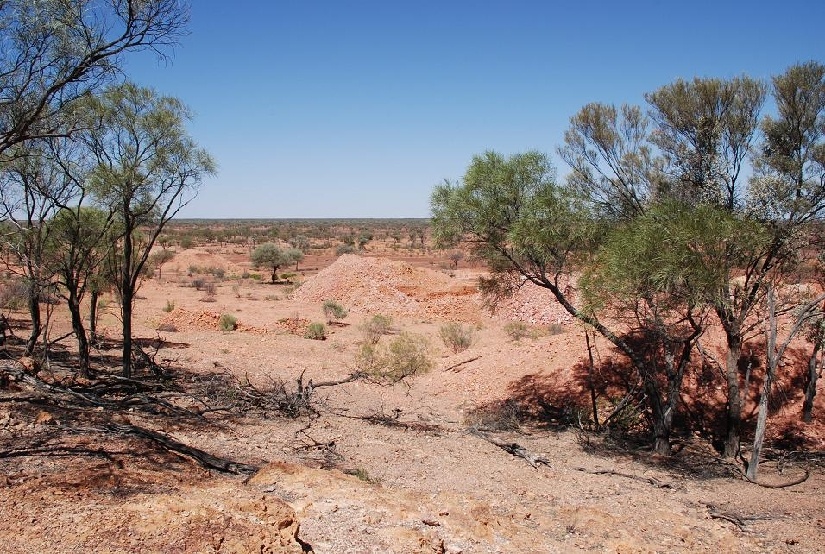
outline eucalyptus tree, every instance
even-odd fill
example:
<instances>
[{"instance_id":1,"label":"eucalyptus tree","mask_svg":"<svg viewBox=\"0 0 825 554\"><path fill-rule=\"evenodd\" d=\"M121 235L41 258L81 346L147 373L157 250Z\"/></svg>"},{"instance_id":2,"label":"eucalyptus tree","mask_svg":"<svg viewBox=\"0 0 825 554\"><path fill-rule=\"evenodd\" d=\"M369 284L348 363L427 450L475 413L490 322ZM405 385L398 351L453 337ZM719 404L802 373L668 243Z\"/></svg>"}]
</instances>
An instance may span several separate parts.
<instances>
[{"instance_id":1,"label":"eucalyptus tree","mask_svg":"<svg viewBox=\"0 0 825 554\"><path fill-rule=\"evenodd\" d=\"M565 145L559 149L560 156L568 165L571 171L567 178L568 186L593 208L599 217L615 221L627 220L642 214L656 194L662 173L661 163L649 141L651 121L639 107L628 105L619 106L597 103L589 103L570 119L570 127L565 133Z\"/></svg>"},{"instance_id":2,"label":"eucalyptus tree","mask_svg":"<svg viewBox=\"0 0 825 554\"><path fill-rule=\"evenodd\" d=\"M27 286L27 304L31 322L31 330L25 349L26 356L32 354L43 329L41 306L43 290L50 285L52 275L46 263L46 252L51 228L49 222L56 212L76 194L75 181L65 173L55 157L47 139L41 139L16 146L12 149L13 154L0 173L0 195L4 217L12 230L11 234L4 237L7 246L13 255L15 263L13 269L21 271Z\"/></svg>"},{"instance_id":3,"label":"eucalyptus tree","mask_svg":"<svg viewBox=\"0 0 825 554\"><path fill-rule=\"evenodd\" d=\"M718 217L731 218L740 231L727 238L710 236L694 239L695 244L702 243L705 249L716 253L707 263L723 270L726 276L706 291L706 301L712 305L726 335L726 352L724 370L727 388L726 433L723 453L731 458L739 453L744 392L741 388L739 367L743 343L760 325L756 309L764 299L765 283L771 278L776 278L788 252L782 250L782 242L774 240L768 227L753 220L752 214L745 210L751 191L744 186L742 175L750 157L759 126L759 119L766 93L765 84L744 76L731 79L696 78L691 81L678 80L646 95L655 127L651 139L665 159L664 171L668 176L668 195L693 206L715 206L720 212Z\"/></svg>"},{"instance_id":4,"label":"eucalyptus tree","mask_svg":"<svg viewBox=\"0 0 825 554\"><path fill-rule=\"evenodd\" d=\"M89 339L81 311L81 304L88 290L95 285L95 279L114 246L114 213L96 208L82 206L82 198L76 206L62 208L51 221L50 248L49 262L60 286L61 295L65 298L70 313L72 329L78 344L79 369L81 374L86 377L90 376Z\"/></svg>"},{"instance_id":5,"label":"eucalyptus tree","mask_svg":"<svg viewBox=\"0 0 825 554\"><path fill-rule=\"evenodd\" d=\"M184 127L191 116L185 105L176 98L160 96L151 89L127 83L108 88L99 96L88 99L91 118L89 129L84 138L97 163L90 175L90 189L99 204L114 212L121 235L118 241L118 255L114 257L117 278L115 286L120 298L123 333L123 376L131 376L132 334L132 313L135 292L152 249L165 226L195 195L204 176L214 173L215 163L206 151L198 147Z\"/></svg>"},{"instance_id":6,"label":"eucalyptus tree","mask_svg":"<svg viewBox=\"0 0 825 554\"><path fill-rule=\"evenodd\" d=\"M277 279L277 270L284 266L300 260L299 256L304 256L299 249L290 249L284 250L274 243L268 242L256 247L251 254L251 260L255 268L270 267L272 271L271 278L271 283L275 283Z\"/></svg>"},{"instance_id":7,"label":"eucalyptus tree","mask_svg":"<svg viewBox=\"0 0 825 554\"><path fill-rule=\"evenodd\" d=\"M672 185L671 194L693 203L716 204L732 212L739 206L741 191L740 177L749 155L766 92L764 83L745 76L729 79L695 78L691 81L679 79L646 95L655 125L651 139L663 154Z\"/></svg>"},{"instance_id":8,"label":"eucalyptus tree","mask_svg":"<svg viewBox=\"0 0 825 554\"><path fill-rule=\"evenodd\" d=\"M506 293L507 286L518 286L521 278L549 290L570 314L592 327L628 357L641 379L653 420L653 449L663 455L670 451L670 434L684 375L695 341L702 331L702 306L693 294L694 281L706 278L691 265L682 267L686 249L672 250L661 247L663 234L686 227L679 219L688 212L665 206L630 217L633 212L642 212L649 184L626 178L627 185L607 182L606 171L596 178L600 193L627 198L626 211L615 215L624 219L617 222L601 218L602 195L582 197L584 178L591 178L582 170L573 186L560 185L546 156L535 151L506 158L492 151L474 157L461 183L446 182L434 189L431 200L433 233L438 245L447 246L464 240L490 267L493 275L481 283L488 294ZM580 295L574 294L569 286L574 273L584 273ZM626 148L617 137L613 153ZM570 159L576 156L575 147L565 153ZM703 218L693 218L690 222L699 225ZM659 382L663 377L667 383L664 390ZM574 128L584 120L574 118Z\"/></svg>"},{"instance_id":9,"label":"eucalyptus tree","mask_svg":"<svg viewBox=\"0 0 825 554\"><path fill-rule=\"evenodd\" d=\"M69 115L74 102L98 90L107 83L117 78L123 54L140 50L150 50L163 57L165 48L174 44L182 34L188 21L188 2L179 0L6 0L0 3L0 38L3 46L0 50L0 155L9 155L13 146L33 139L66 134L74 127Z\"/></svg>"}]
</instances>

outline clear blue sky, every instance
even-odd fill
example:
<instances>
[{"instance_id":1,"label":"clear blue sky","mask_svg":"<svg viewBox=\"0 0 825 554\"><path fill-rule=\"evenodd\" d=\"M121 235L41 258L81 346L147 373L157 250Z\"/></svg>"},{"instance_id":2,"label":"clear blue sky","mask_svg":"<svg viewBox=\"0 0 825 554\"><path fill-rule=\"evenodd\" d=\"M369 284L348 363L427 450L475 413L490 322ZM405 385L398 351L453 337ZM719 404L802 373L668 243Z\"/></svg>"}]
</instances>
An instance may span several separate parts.
<instances>
[{"instance_id":1,"label":"clear blue sky","mask_svg":"<svg viewBox=\"0 0 825 554\"><path fill-rule=\"evenodd\" d=\"M561 141L571 115L589 101L643 103L643 94L680 77L748 75L766 79L798 61L825 60L825 2L817 0L751 1L599 1L339 0L193 0L189 33L175 49L170 63L159 63L149 54L131 55L126 69L131 79L182 99L197 115L190 129L195 139L212 153L219 165L218 175L205 181L200 194L180 215L193 218L388 217L428 217L430 190L444 178L460 178L473 155L490 148L508 154L535 148L552 154Z\"/></svg>"}]
</instances>

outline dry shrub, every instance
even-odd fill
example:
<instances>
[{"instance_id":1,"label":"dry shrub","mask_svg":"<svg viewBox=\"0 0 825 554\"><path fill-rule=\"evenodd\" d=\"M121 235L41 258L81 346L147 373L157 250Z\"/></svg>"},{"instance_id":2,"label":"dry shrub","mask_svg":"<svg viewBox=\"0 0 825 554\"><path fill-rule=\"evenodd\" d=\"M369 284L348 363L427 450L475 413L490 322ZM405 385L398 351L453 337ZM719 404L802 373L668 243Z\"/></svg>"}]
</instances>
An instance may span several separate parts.
<instances>
[{"instance_id":1,"label":"dry shrub","mask_svg":"<svg viewBox=\"0 0 825 554\"><path fill-rule=\"evenodd\" d=\"M462 324L453 322L444 325L440 329L439 334L445 345L451 349L455 354L463 351L470 347L473 341L473 328Z\"/></svg>"},{"instance_id":2,"label":"dry shrub","mask_svg":"<svg viewBox=\"0 0 825 554\"><path fill-rule=\"evenodd\" d=\"M467 411L464 418L464 424L469 427L498 431L513 431L518 430L526 415L522 407L515 400L509 399L477 407Z\"/></svg>"},{"instance_id":3,"label":"dry shrub","mask_svg":"<svg viewBox=\"0 0 825 554\"><path fill-rule=\"evenodd\" d=\"M162 324L158 325L157 330L161 332L178 332L178 328L173 324L169 323L160 323Z\"/></svg>"},{"instance_id":4,"label":"dry shrub","mask_svg":"<svg viewBox=\"0 0 825 554\"><path fill-rule=\"evenodd\" d=\"M525 323L518 321L511 321L504 326L504 330L511 340L519 341L523 338L531 337L535 337L534 332Z\"/></svg>"},{"instance_id":5,"label":"dry shrub","mask_svg":"<svg viewBox=\"0 0 825 554\"><path fill-rule=\"evenodd\" d=\"M377 344L382 336L392 333L392 324L393 322L392 317L378 314L367 320L366 320L361 324L360 329L364 337L364 341L369 344Z\"/></svg>"},{"instance_id":6,"label":"dry shrub","mask_svg":"<svg viewBox=\"0 0 825 554\"><path fill-rule=\"evenodd\" d=\"M220 330L225 331L234 331L237 327L237 320L234 315L228 314L222 314L218 321L218 326Z\"/></svg>"},{"instance_id":7,"label":"dry shrub","mask_svg":"<svg viewBox=\"0 0 825 554\"><path fill-rule=\"evenodd\" d=\"M319 322L315 322L308 325L304 336L309 339L316 340L326 340L326 328L324 324Z\"/></svg>"},{"instance_id":8,"label":"dry shrub","mask_svg":"<svg viewBox=\"0 0 825 554\"><path fill-rule=\"evenodd\" d=\"M547 331L550 336L554 335L563 334L567 328L562 324L556 323L552 323L547 326Z\"/></svg>"},{"instance_id":9,"label":"dry shrub","mask_svg":"<svg viewBox=\"0 0 825 554\"><path fill-rule=\"evenodd\" d=\"M322 311L330 324L344 319L348 314L348 312L341 304L334 300L325 300L322 306Z\"/></svg>"},{"instance_id":10,"label":"dry shrub","mask_svg":"<svg viewBox=\"0 0 825 554\"><path fill-rule=\"evenodd\" d=\"M425 337L404 332L398 336L386 345L371 344L367 342L362 345L356 360L356 365L358 369L368 376L379 381L393 383L401 381L407 377L426 372L433 368L433 362L429 355L429 345Z\"/></svg>"},{"instance_id":11,"label":"dry shrub","mask_svg":"<svg viewBox=\"0 0 825 554\"><path fill-rule=\"evenodd\" d=\"M28 288L25 281L21 278L13 278L3 282L0 286L0 307L13 311L17 310L21 310L25 308L27 304L28 292Z\"/></svg>"}]
</instances>

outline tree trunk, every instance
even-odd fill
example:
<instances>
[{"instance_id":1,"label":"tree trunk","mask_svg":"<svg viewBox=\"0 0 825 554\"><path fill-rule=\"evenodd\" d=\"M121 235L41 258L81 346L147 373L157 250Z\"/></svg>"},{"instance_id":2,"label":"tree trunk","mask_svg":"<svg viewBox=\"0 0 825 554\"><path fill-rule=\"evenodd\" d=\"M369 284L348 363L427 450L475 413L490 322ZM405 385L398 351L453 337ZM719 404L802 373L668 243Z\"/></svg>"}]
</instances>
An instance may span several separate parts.
<instances>
[{"instance_id":1,"label":"tree trunk","mask_svg":"<svg viewBox=\"0 0 825 554\"><path fill-rule=\"evenodd\" d=\"M90 375L89 350L89 344L83 322L79 300L75 291L69 291L69 296L67 303L71 316L72 329L77 339L78 345L78 352L80 367L80 374L87 379Z\"/></svg>"},{"instance_id":2,"label":"tree trunk","mask_svg":"<svg viewBox=\"0 0 825 554\"><path fill-rule=\"evenodd\" d=\"M132 311L133 295L131 290L125 289L122 292L122 335L123 339L122 358L122 373L123 377L130 378L132 375L131 361L132 349Z\"/></svg>"},{"instance_id":3,"label":"tree trunk","mask_svg":"<svg viewBox=\"0 0 825 554\"><path fill-rule=\"evenodd\" d=\"M756 480L757 476L759 460L764 440L768 411L768 402L774 376L774 370L769 366L767 369L759 401L757 424L754 437L753 449L751 455L746 474L750 480Z\"/></svg>"},{"instance_id":4,"label":"tree trunk","mask_svg":"<svg viewBox=\"0 0 825 554\"><path fill-rule=\"evenodd\" d=\"M780 354L777 350L777 322L775 301L772 287L768 287L767 295L768 315L768 326L766 340L766 370L759 401L757 424L755 432L753 447L749 464L745 475L754 482L757 478L759 459L763 445L766 428L768 409L768 402L774 377L780 358ZM788 342L793 337L789 335Z\"/></svg>"},{"instance_id":5,"label":"tree trunk","mask_svg":"<svg viewBox=\"0 0 825 554\"><path fill-rule=\"evenodd\" d=\"M667 409L664 413L654 414L654 437L653 452L659 455L666 456L671 454L670 436L672 427L672 412Z\"/></svg>"},{"instance_id":6,"label":"tree trunk","mask_svg":"<svg viewBox=\"0 0 825 554\"><path fill-rule=\"evenodd\" d=\"M660 455L669 455L671 452L670 442L669 440L672 427L673 411L670 401L666 407L662 400L659 388L652 375L643 376L645 392L648 394L648 400L651 410L653 429L653 452ZM647 371L646 367L641 371Z\"/></svg>"},{"instance_id":7,"label":"tree trunk","mask_svg":"<svg viewBox=\"0 0 825 554\"><path fill-rule=\"evenodd\" d=\"M276 267L273 267L273 270L271 278L271 283L274 284L277 278L277 272L278 266L274 266Z\"/></svg>"},{"instance_id":8,"label":"tree trunk","mask_svg":"<svg viewBox=\"0 0 825 554\"><path fill-rule=\"evenodd\" d=\"M590 333L588 329L585 334L585 335L589 361L588 370L588 384L590 391L590 395L592 410L594 424L594 428L598 431L600 430L600 425L598 415L598 410L597 397L594 378L595 366L593 355L593 346L590 340Z\"/></svg>"},{"instance_id":9,"label":"tree trunk","mask_svg":"<svg viewBox=\"0 0 825 554\"><path fill-rule=\"evenodd\" d=\"M821 341L817 341L814 345L813 350L809 358L807 372L804 385L804 397L802 419L804 423L812 423L812 415L818 377L818 359L821 346Z\"/></svg>"},{"instance_id":10,"label":"tree trunk","mask_svg":"<svg viewBox=\"0 0 825 554\"><path fill-rule=\"evenodd\" d=\"M32 327L31 332L26 344L25 355L30 356L32 355L42 329L42 325L40 303L41 298L39 284L32 278L29 283L28 298L28 306Z\"/></svg>"},{"instance_id":11,"label":"tree trunk","mask_svg":"<svg viewBox=\"0 0 825 554\"><path fill-rule=\"evenodd\" d=\"M93 290L90 294L90 305L89 326L90 336L92 340L96 340L97 332L98 304L100 293Z\"/></svg>"},{"instance_id":12,"label":"tree trunk","mask_svg":"<svg viewBox=\"0 0 825 554\"><path fill-rule=\"evenodd\" d=\"M722 453L725 458L736 458L740 451L742 396L739 380L739 362L742 347L741 338L738 333L728 331L727 336L727 342L728 350L726 358L726 373L727 391L726 436Z\"/></svg>"},{"instance_id":13,"label":"tree trunk","mask_svg":"<svg viewBox=\"0 0 825 554\"><path fill-rule=\"evenodd\" d=\"M124 377L130 378L132 373L131 361L132 349L132 314L134 290L132 284L133 244L132 242L133 238L129 231L124 235L123 244L123 265L121 273L121 304L123 345L122 350L122 373ZM126 210L123 212L128 214L128 205ZM127 225L127 229L134 227Z\"/></svg>"}]
</instances>

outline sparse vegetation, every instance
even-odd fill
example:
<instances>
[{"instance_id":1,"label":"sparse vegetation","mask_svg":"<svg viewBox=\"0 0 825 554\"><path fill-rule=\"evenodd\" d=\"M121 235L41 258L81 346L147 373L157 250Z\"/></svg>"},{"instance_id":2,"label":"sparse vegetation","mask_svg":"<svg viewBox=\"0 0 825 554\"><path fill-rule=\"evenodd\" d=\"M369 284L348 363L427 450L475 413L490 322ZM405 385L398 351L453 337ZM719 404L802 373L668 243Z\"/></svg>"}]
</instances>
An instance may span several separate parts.
<instances>
[{"instance_id":1,"label":"sparse vegetation","mask_svg":"<svg viewBox=\"0 0 825 554\"><path fill-rule=\"evenodd\" d=\"M365 342L369 344L377 344L382 336L392 333L392 325L393 321L391 317L379 314L376 314L369 319L364 321L360 327Z\"/></svg>"},{"instance_id":2,"label":"sparse vegetation","mask_svg":"<svg viewBox=\"0 0 825 554\"><path fill-rule=\"evenodd\" d=\"M509 399L508 400L497 402L491 404L478 407L473 407L465 412L464 421L464 425L468 427L477 428L494 431L515 431L520 429L522 423L525 418L524 412L517 402Z\"/></svg>"},{"instance_id":3,"label":"sparse vegetation","mask_svg":"<svg viewBox=\"0 0 825 554\"><path fill-rule=\"evenodd\" d=\"M222 314L218 321L218 328L222 331L228 332L236 330L237 326L237 320L235 316L230 314Z\"/></svg>"},{"instance_id":4,"label":"sparse vegetation","mask_svg":"<svg viewBox=\"0 0 825 554\"><path fill-rule=\"evenodd\" d=\"M339 256L346 254L353 254L357 252L356 247L352 244L344 244L336 247L336 255Z\"/></svg>"},{"instance_id":5,"label":"sparse vegetation","mask_svg":"<svg viewBox=\"0 0 825 554\"><path fill-rule=\"evenodd\" d=\"M326 300L322 306L322 310L329 324L337 323L347 317L348 312L341 304L334 300Z\"/></svg>"},{"instance_id":6,"label":"sparse vegetation","mask_svg":"<svg viewBox=\"0 0 825 554\"><path fill-rule=\"evenodd\" d=\"M353 469L345 469L343 473L357 477L358 479L367 483L374 484L380 483L380 481L370 476L367 470L363 468L357 468Z\"/></svg>"},{"instance_id":7,"label":"sparse vegetation","mask_svg":"<svg viewBox=\"0 0 825 554\"><path fill-rule=\"evenodd\" d=\"M216 302L217 288L214 282L204 282L202 289L204 293L204 297L200 301L207 302Z\"/></svg>"},{"instance_id":8,"label":"sparse vegetation","mask_svg":"<svg viewBox=\"0 0 825 554\"><path fill-rule=\"evenodd\" d=\"M454 353L458 353L464 351L472 345L474 333L472 327L459 323L451 322L440 327L439 335L446 346L451 349Z\"/></svg>"},{"instance_id":9,"label":"sparse vegetation","mask_svg":"<svg viewBox=\"0 0 825 554\"><path fill-rule=\"evenodd\" d=\"M531 338L535 336L534 332L526 323L519 321L511 321L505 324L504 329L505 333L514 341L519 341L523 338Z\"/></svg>"},{"instance_id":10,"label":"sparse vegetation","mask_svg":"<svg viewBox=\"0 0 825 554\"><path fill-rule=\"evenodd\" d=\"M547 331L550 336L554 335L563 334L566 329L564 325L559 323L552 323L547 326Z\"/></svg>"},{"instance_id":11,"label":"sparse vegetation","mask_svg":"<svg viewBox=\"0 0 825 554\"><path fill-rule=\"evenodd\" d=\"M171 300L167 300L165 306L163 307L163 311L168 313L174 311L175 307L175 302Z\"/></svg>"},{"instance_id":12,"label":"sparse vegetation","mask_svg":"<svg viewBox=\"0 0 825 554\"><path fill-rule=\"evenodd\" d=\"M326 330L326 326L322 323L318 322L313 322L308 325L304 336L305 338L315 340L326 340L327 336Z\"/></svg>"},{"instance_id":13,"label":"sparse vegetation","mask_svg":"<svg viewBox=\"0 0 825 554\"><path fill-rule=\"evenodd\" d=\"M380 344L363 343L356 359L356 366L364 373L377 380L392 383L401 381L408 377L427 372L434 366L429 354L429 345L426 339L419 335L403 332L386 345Z\"/></svg>"}]
</instances>

